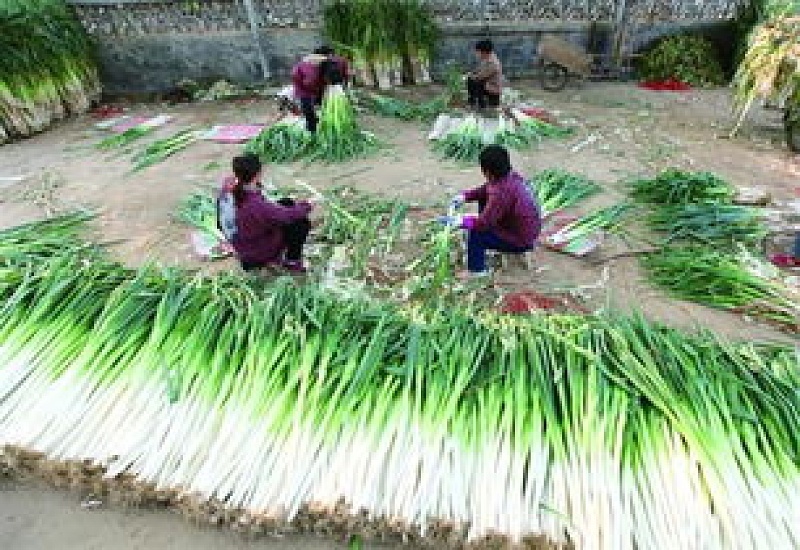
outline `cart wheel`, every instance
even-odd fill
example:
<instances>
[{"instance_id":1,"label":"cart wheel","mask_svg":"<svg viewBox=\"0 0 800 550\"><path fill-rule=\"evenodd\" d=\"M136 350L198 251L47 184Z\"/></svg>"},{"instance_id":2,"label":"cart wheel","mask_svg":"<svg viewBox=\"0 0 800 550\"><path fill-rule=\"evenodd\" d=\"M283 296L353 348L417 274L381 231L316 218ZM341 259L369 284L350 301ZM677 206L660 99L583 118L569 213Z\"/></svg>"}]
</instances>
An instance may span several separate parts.
<instances>
[{"instance_id":1,"label":"cart wheel","mask_svg":"<svg viewBox=\"0 0 800 550\"><path fill-rule=\"evenodd\" d=\"M568 77L568 72L566 68L556 63L546 63L542 68L541 80L543 89L550 91L559 91L564 89L567 83Z\"/></svg>"}]
</instances>

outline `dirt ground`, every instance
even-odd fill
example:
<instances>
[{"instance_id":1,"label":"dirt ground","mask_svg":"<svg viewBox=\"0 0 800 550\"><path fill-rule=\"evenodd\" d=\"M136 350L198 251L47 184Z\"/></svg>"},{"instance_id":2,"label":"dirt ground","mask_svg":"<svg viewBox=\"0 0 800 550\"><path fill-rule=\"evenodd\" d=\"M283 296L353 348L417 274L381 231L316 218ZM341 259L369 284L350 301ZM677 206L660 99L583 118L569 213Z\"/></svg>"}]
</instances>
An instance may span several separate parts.
<instances>
[{"instance_id":1,"label":"dirt ground","mask_svg":"<svg viewBox=\"0 0 800 550\"><path fill-rule=\"evenodd\" d=\"M725 89L675 94L643 91L629 84L589 84L551 95L523 81L514 87L578 129L570 140L544 142L538 149L514 156L515 166L526 174L553 166L584 174L605 186L605 192L579 206L583 211L618 201L624 196L617 182L632 175L651 175L667 166L714 171L738 186L764 186L777 201L795 198L800 182L800 157L789 154L781 142L780 113L760 110L738 139L722 139L731 125L729 92ZM132 175L129 158L98 153L92 146L104 137L89 116L67 122L35 138L0 147L0 228L38 219L53 211L80 206L94 208L101 214L94 223L98 240L118 241L112 252L126 263L137 266L152 260L208 270L237 269L231 260L208 265L195 258L190 250L187 228L173 219L178 204L197 186L214 184L226 174L230 160L242 147L200 142L169 160ZM35 484L0 480L0 550L175 549L335 549L345 545L312 537L249 540L232 533L198 528L174 514L141 510L105 509L85 510L76 494L52 491ZM592 307L644 312L650 318L683 327L703 327L730 338L794 341L791 337L733 314L669 299L641 279L636 258L623 258L599 265L542 250L536 252L537 269L503 271L496 282L507 289L534 289L545 292L588 285L587 300ZM348 184L373 192L426 204L444 200L461 189L481 183L478 170L439 161L425 140L426 127L365 115L363 125L392 146L376 156L342 165L292 165L269 168L268 175L276 185L289 185L299 178L319 188ZM188 125L265 122L275 117L274 102L224 102L188 105L130 105L131 114L171 113L176 119L158 133L163 136ZM629 250L619 243L611 242L607 252Z\"/></svg>"},{"instance_id":2,"label":"dirt ground","mask_svg":"<svg viewBox=\"0 0 800 550\"><path fill-rule=\"evenodd\" d=\"M249 536L222 529L196 525L171 511L99 506L95 508L88 506L92 502L80 497L77 492L56 491L32 481L24 482L0 477L0 547L4 550L273 550L343 550L349 547L346 541L338 542L314 536ZM363 543L362 550L390 550L399 546Z\"/></svg>"}]
</instances>

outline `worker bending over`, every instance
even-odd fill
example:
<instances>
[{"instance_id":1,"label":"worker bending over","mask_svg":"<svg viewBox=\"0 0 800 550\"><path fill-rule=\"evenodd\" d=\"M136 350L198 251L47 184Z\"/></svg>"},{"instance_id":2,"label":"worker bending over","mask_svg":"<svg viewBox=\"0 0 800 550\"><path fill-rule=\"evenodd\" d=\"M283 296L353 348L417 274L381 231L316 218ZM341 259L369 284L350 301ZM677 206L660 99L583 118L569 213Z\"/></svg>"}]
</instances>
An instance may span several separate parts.
<instances>
[{"instance_id":1,"label":"worker bending over","mask_svg":"<svg viewBox=\"0 0 800 550\"><path fill-rule=\"evenodd\" d=\"M310 229L309 214L313 207L311 203L306 201L295 202L287 198L274 202L263 197L261 178L262 165L257 155L245 154L232 159L233 175L225 179L217 203L218 226L234 250L244 270L249 271L266 267L281 266L293 273L305 273L302 256L303 247Z\"/></svg>"},{"instance_id":2,"label":"worker bending over","mask_svg":"<svg viewBox=\"0 0 800 550\"><path fill-rule=\"evenodd\" d=\"M343 57L336 55L332 48L324 46L314 50L312 54L306 56L292 69L292 80L294 96L300 103L302 113L306 121L306 127L309 132L316 132L318 120L315 107L321 105L326 86L344 84L349 77L349 65Z\"/></svg>"},{"instance_id":3,"label":"worker bending over","mask_svg":"<svg viewBox=\"0 0 800 550\"><path fill-rule=\"evenodd\" d=\"M542 224L540 207L527 185L522 175L512 169L509 152L499 145L489 145L480 153L480 167L485 180L484 185L457 195L452 199L451 206L456 209L466 202L478 202L479 214L443 218L443 222L467 230L467 271L466 276L481 276L489 274L486 268L486 250L492 250L513 254L521 254L533 249L539 236Z\"/></svg>"},{"instance_id":4,"label":"worker bending over","mask_svg":"<svg viewBox=\"0 0 800 550\"><path fill-rule=\"evenodd\" d=\"M466 81L469 107L481 109L488 107L498 107L500 103L503 76L501 63L495 53L492 41L485 39L476 43L475 50L479 63L476 70L468 73Z\"/></svg>"}]
</instances>

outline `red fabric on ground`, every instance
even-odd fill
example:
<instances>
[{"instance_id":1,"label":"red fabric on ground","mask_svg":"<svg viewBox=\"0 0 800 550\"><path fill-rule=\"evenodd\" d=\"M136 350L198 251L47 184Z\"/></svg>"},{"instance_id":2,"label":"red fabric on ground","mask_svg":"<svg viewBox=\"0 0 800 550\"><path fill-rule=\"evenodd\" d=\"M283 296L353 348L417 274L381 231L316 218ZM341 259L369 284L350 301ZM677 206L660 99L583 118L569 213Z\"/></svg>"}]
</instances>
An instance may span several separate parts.
<instances>
[{"instance_id":1,"label":"red fabric on ground","mask_svg":"<svg viewBox=\"0 0 800 550\"><path fill-rule=\"evenodd\" d=\"M529 107L520 109L524 114L531 117L536 118L544 122L552 124L556 122L554 118L546 109Z\"/></svg>"},{"instance_id":2,"label":"red fabric on ground","mask_svg":"<svg viewBox=\"0 0 800 550\"><path fill-rule=\"evenodd\" d=\"M640 88L656 91L688 91L693 88L689 85L675 79L668 79L661 81L647 81L639 83Z\"/></svg>"}]
</instances>

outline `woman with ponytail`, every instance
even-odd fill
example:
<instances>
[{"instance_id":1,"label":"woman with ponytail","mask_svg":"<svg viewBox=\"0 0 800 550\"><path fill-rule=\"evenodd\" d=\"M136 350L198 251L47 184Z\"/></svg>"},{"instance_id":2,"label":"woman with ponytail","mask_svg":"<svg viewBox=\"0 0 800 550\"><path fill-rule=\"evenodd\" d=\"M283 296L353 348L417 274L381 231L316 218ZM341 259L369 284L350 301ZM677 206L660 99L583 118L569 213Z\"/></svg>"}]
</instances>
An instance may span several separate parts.
<instances>
[{"instance_id":1,"label":"woman with ponytail","mask_svg":"<svg viewBox=\"0 0 800 550\"><path fill-rule=\"evenodd\" d=\"M308 217L313 205L306 201L295 202L288 198L273 202L263 196L261 188L261 177L262 165L257 155L245 154L232 159L233 176L226 178L217 202L218 226L232 246L244 270L249 271L270 266L281 265L293 273L305 273L302 257L302 250L310 228Z\"/></svg>"}]
</instances>

